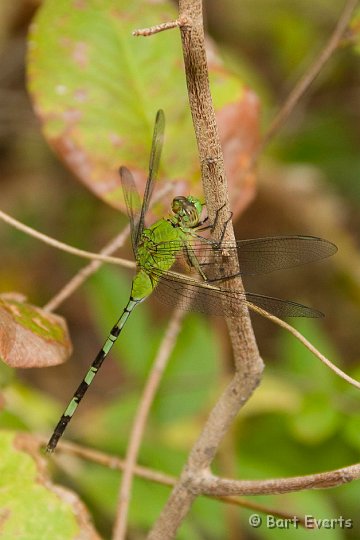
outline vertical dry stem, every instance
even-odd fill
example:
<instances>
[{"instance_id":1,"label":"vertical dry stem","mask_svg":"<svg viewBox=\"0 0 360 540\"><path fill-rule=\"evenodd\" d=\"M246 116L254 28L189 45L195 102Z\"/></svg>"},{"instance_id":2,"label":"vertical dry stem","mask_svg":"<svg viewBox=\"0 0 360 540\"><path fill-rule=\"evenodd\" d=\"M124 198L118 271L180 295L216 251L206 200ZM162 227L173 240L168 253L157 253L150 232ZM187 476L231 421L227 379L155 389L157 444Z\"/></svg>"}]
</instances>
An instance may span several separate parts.
<instances>
[{"instance_id":1,"label":"vertical dry stem","mask_svg":"<svg viewBox=\"0 0 360 540\"><path fill-rule=\"evenodd\" d=\"M177 529L188 512L192 503L198 494L193 487L195 478L205 474L213 459L221 441L241 407L248 399L260 381L263 364L258 351L247 310L237 320L233 319L227 321L234 354L235 372L234 377L211 412L202 432L192 449L181 476L159 518L148 537L151 540L167 540L175 537ZM191 110L198 146L203 184L209 217L212 222L221 207L223 215L228 216L230 211L223 157L209 85L207 62L205 49L201 0L179 0L179 17L189 23L181 27L181 34L186 77ZM231 224L226 229L224 241L235 241ZM240 277L235 284L237 290L244 291ZM238 271L235 267L231 273Z\"/></svg>"}]
</instances>

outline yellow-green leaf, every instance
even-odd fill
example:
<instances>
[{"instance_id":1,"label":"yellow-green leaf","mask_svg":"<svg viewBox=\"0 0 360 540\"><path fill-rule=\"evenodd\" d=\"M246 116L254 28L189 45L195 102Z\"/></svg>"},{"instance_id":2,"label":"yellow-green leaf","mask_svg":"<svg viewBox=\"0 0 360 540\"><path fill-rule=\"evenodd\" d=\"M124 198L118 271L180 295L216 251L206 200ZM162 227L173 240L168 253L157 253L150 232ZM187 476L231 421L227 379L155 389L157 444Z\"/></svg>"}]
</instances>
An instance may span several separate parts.
<instances>
[{"instance_id":1,"label":"yellow-green leaf","mask_svg":"<svg viewBox=\"0 0 360 540\"><path fill-rule=\"evenodd\" d=\"M81 538L85 540L100 540L99 536L92 525L86 508L74 493L51 483L46 474L45 459L40 457L37 445L31 437L26 435L17 435L3 430L0 434L0 535L2 540L12 540L16 539L27 540L41 539L62 540L75 540Z\"/></svg>"}]
</instances>

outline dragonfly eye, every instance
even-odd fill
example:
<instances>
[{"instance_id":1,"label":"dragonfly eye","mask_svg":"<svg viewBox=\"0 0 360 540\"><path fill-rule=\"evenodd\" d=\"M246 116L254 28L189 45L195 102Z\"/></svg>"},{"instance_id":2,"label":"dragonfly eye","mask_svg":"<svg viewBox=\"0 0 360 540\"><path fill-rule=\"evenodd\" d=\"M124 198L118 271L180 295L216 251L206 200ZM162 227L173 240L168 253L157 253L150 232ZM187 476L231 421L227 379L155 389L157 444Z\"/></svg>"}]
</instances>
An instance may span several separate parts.
<instances>
[{"instance_id":1,"label":"dragonfly eye","mask_svg":"<svg viewBox=\"0 0 360 540\"><path fill-rule=\"evenodd\" d=\"M173 199L172 204L172 210L174 214L179 215L184 215L184 212L186 212L185 208L188 203L186 197L182 196L178 196Z\"/></svg>"},{"instance_id":2,"label":"dragonfly eye","mask_svg":"<svg viewBox=\"0 0 360 540\"><path fill-rule=\"evenodd\" d=\"M172 210L177 217L179 221L185 226L192 228L197 226L199 222L199 214L196 206L193 201L190 197L179 196L174 198L172 204Z\"/></svg>"}]
</instances>

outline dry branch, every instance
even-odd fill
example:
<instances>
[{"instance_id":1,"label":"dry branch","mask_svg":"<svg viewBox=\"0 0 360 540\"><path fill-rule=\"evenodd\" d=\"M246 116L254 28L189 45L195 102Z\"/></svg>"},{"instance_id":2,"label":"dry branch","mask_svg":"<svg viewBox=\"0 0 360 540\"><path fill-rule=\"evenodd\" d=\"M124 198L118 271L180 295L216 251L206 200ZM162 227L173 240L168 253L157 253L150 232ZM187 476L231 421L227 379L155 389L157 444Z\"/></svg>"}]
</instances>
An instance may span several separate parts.
<instances>
[{"instance_id":1,"label":"dry branch","mask_svg":"<svg viewBox=\"0 0 360 540\"><path fill-rule=\"evenodd\" d=\"M277 494L286 493L309 489L326 489L340 486L355 480L360 479L360 464L355 464L350 466L330 471L308 475L295 477L254 481L240 481L229 479L220 478L209 474L205 477L199 480L197 487L198 493L210 495L250 495Z\"/></svg>"},{"instance_id":2,"label":"dry branch","mask_svg":"<svg viewBox=\"0 0 360 540\"><path fill-rule=\"evenodd\" d=\"M115 456L74 443L65 441L60 441L58 447L58 454L62 451L97 464L107 467L114 470L124 471L126 466L126 461ZM277 516L286 519L294 519L294 512L286 512L276 509L254 502L234 496L228 496L206 495L203 496L219 500L223 503L256 511L269 515ZM177 478L149 468L136 464L134 468L134 474L140 478L163 485L171 487L176 484ZM48 439L38 438L40 445L46 445ZM299 524L305 526L305 519L297 517Z\"/></svg>"},{"instance_id":3,"label":"dry branch","mask_svg":"<svg viewBox=\"0 0 360 540\"><path fill-rule=\"evenodd\" d=\"M210 465L223 438L240 409L244 405L260 382L263 364L259 354L247 309L244 306L242 316L238 320L232 319L227 320L235 364L235 374L213 409L198 439L192 449L182 474L160 516L149 535L149 540L164 540L174 538L178 528L188 512L196 496L192 486L194 476L201 476ZM210 222L213 222L220 208L226 217L230 215L228 192L223 157L210 90L203 27L202 0L179 0L179 19L188 20L187 25L180 27L187 85L190 105L199 153L202 180ZM234 233L231 224L225 230L224 242L234 242ZM243 286L240 277L231 284L238 291L243 292ZM219 220L218 229L214 231L215 238L223 225ZM229 272L235 274L239 268L235 266Z\"/></svg>"}]
</instances>

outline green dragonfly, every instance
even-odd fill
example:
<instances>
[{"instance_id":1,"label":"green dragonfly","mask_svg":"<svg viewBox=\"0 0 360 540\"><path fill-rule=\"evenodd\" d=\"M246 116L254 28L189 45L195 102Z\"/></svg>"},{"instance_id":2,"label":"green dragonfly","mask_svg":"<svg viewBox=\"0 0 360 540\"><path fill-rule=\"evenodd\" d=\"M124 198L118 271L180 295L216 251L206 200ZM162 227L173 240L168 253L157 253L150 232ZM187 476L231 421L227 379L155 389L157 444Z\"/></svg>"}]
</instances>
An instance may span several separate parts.
<instances>
[{"instance_id":1,"label":"green dragonfly","mask_svg":"<svg viewBox=\"0 0 360 540\"><path fill-rule=\"evenodd\" d=\"M236 256L240 264L241 274L257 274L297 266L333 255L337 250L335 245L323 239L309 236L285 236L260 238L229 243L200 235L205 228L213 231L214 227L207 224L207 219L201 219L205 204L193 196L178 196L173 199L170 215L158 220L150 228L145 228L145 218L151 198L159 166L164 134L165 120L163 111L159 110L156 117L149 163L149 172L142 204L132 175L126 167L120 167L121 181L131 229L131 239L136 261L136 273L133 279L130 297L120 317L111 330L105 342L60 419L47 446L47 452L53 452L59 440L98 371L121 332L134 308L154 292L163 301L181 307L211 314L238 317L244 312L235 307L250 303L280 317L319 317L323 314L309 307L293 302L247 292L239 293L231 292L224 287L223 282L234 277L227 269ZM177 266L181 266L182 274L176 273Z\"/></svg>"}]
</instances>

